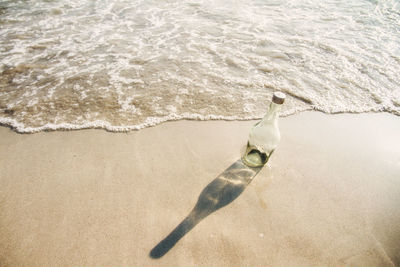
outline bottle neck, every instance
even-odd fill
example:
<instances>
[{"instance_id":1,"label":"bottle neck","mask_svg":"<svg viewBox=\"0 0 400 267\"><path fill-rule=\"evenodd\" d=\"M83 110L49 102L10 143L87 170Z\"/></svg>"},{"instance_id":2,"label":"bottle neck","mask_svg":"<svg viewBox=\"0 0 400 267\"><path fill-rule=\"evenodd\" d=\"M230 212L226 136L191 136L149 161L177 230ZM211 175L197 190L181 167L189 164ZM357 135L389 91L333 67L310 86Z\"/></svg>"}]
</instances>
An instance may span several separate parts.
<instances>
[{"instance_id":1,"label":"bottle neck","mask_svg":"<svg viewBox=\"0 0 400 267\"><path fill-rule=\"evenodd\" d=\"M279 113L281 105L273 102L271 102L269 109L267 113L261 121L260 124L268 124L273 122L277 122L278 116L279 118Z\"/></svg>"}]
</instances>

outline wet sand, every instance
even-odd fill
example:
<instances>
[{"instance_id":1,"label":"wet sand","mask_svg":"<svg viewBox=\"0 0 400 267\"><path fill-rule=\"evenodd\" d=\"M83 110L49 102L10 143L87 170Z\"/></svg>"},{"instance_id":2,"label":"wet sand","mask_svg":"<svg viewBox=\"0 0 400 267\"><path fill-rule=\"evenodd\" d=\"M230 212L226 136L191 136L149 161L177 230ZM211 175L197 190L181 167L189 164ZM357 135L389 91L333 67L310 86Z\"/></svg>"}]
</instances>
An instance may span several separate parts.
<instances>
[{"instance_id":1,"label":"wet sand","mask_svg":"<svg viewBox=\"0 0 400 267\"><path fill-rule=\"evenodd\" d=\"M150 257L150 251L185 219L195 206L201 192L241 156L250 126L255 122L197 121L182 121L165 123L158 126L128 133L111 133L100 130L86 130L63 132L46 132L35 134L18 134L5 127L0 127L0 266L264 266L400 266L400 117L388 114L350 114L328 115L315 112L307 112L279 120L283 140L269 162L232 202L203 218L163 256L157 259Z\"/></svg>"}]
</instances>

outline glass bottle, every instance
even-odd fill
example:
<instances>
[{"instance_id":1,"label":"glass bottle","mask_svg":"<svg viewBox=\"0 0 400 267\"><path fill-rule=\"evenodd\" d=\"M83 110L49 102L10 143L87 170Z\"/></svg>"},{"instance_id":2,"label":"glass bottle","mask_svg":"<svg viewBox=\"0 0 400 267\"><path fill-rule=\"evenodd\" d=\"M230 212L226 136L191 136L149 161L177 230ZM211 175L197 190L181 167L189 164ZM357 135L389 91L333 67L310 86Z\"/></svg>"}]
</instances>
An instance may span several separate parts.
<instances>
[{"instance_id":1,"label":"glass bottle","mask_svg":"<svg viewBox=\"0 0 400 267\"><path fill-rule=\"evenodd\" d=\"M260 167L266 164L273 152L277 146L280 140L280 134L278 126L278 122L279 112L281 106L284 102L285 98L285 94L276 91L273 95L271 104L267 113L261 121L254 125L250 132L248 141L246 151L242 158L243 163L251 167Z\"/></svg>"}]
</instances>

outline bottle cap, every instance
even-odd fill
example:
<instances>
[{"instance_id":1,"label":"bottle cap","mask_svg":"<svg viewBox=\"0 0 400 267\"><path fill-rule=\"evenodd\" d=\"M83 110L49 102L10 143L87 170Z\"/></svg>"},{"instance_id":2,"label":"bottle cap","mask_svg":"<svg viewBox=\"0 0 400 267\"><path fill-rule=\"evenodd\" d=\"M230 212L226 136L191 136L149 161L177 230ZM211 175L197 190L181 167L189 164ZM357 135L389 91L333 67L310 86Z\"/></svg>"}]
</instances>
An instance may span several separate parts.
<instances>
[{"instance_id":1,"label":"bottle cap","mask_svg":"<svg viewBox=\"0 0 400 267\"><path fill-rule=\"evenodd\" d=\"M283 104L286 96L285 95L284 93L280 92L274 92L272 99L272 103L273 102L277 104Z\"/></svg>"}]
</instances>

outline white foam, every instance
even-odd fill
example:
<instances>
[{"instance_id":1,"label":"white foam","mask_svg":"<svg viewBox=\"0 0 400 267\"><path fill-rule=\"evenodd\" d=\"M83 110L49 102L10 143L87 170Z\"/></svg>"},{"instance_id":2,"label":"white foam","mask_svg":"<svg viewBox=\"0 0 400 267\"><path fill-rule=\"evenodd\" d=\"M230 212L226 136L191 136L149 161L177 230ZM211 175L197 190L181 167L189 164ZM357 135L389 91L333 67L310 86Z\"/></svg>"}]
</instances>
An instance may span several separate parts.
<instances>
[{"instance_id":1,"label":"white foam","mask_svg":"<svg viewBox=\"0 0 400 267\"><path fill-rule=\"evenodd\" d=\"M167 116L161 117L147 117L143 123L135 125L113 125L106 121L98 120L85 122L80 124L64 123L47 123L39 127L33 127L27 126L22 123L10 118L0 118L0 124L9 126L18 133L35 133L44 131L67 130L96 129L102 129L113 132L126 132L134 130L138 130L149 127L155 126L161 123L169 121L186 120L198 120L202 121L209 120L225 120L229 121L240 120L252 120L261 118L256 116L250 116L246 117L238 116L224 116L211 114L206 115L186 113L179 115L173 113ZM280 116L286 116L291 115L300 111L291 111L291 113L284 113Z\"/></svg>"},{"instance_id":2,"label":"white foam","mask_svg":"<svg viewBox=\"0 0 400 267\"><path fill-rule=\"evenodd\" d=\"M305 110L317 110L328 113L347 112L390 112L400 116L400 59L398 22L400 18L400 6L395 0L333 3L315 0L305 1L234 1L222 0L212 2L201 0L192 5L191 1L171 2L124 1L106 0L99 2L89 2L74 0L28 2L8 1L2 18L4 23L0 30L0 41L3 47L0 51L0 79L11 80L6 91L0 92L0 106L6 106L9 111L0 110L0 122L13 127L19 132L35 132L43 130L101 128L111 131L126 131L155 125L168 120L189 119L206 120L210 119L241 120L260 118L265 111L274 90L287 92L288 98L282 111L284 116Z\"/></svg>"}]
</instances>

